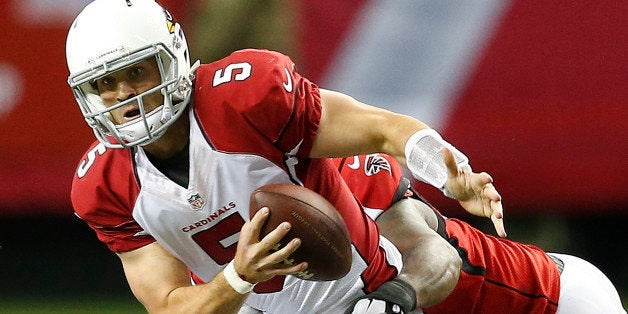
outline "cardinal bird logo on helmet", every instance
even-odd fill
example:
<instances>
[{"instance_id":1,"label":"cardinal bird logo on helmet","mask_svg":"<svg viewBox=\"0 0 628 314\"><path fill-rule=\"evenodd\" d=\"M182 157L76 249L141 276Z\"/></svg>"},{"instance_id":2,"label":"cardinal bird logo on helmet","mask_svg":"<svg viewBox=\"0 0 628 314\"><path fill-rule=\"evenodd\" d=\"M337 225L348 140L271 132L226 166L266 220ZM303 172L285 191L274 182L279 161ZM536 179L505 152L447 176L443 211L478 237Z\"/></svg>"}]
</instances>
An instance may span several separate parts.
<instances>
[{"instance_id":1,"label":"cardinal bird logo on helmet","mask_svg":"<svg viewBox=\"0 0 628 314\"><path fill-rule=\"evenodd\" d=\"M170 34L174 33L175 31L175 26L177 23L174 19L172 15L168 10L164 9L164 13L166 17L167 23L167 27Z\"/></svg>"}]
</instances>

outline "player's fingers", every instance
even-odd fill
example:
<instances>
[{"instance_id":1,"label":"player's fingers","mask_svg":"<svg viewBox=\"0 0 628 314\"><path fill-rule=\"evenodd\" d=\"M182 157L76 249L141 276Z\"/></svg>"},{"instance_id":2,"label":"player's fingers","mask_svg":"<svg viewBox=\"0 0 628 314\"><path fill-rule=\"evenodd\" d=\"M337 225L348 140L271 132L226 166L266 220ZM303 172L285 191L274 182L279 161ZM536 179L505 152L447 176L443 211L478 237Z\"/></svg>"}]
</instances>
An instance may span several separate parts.
<instances>
[{"instance_id":1,"label":"player's fingers","mask_svg":"<svg viewBox=\"0 0 628 314\"><path fill-rule=\"evenodd\" d=\"M503 210L501 202L501 197L497 191L492 184L487 184L483 192L482 198L484 202L483 205L489 207L485 208L489 213L499 219L503 218Z\"/></svg>"},{"instance_id":2,"label":"player's fingers","mask_svg":"<svg viewBox=\"0 0 628 314\"><path fill-rule=\"evenodd\" d=\"M491 202L491 205L493 209L493 214L491 215L491 219L493 223L498 235L501 237L506 237L507 235L505 231L505 229L503 219L503 209L501 205L501 201L496 201L498 202Z\"/></svg>"},{"instance_id":3,"label":"player's fingers","mask_svg":"<svg viewBox=\"0 0 628 314\"><path fill-rule=\"evenodd\" d=\"M488 185L492 185L493 181L493 178L489 174L485 172L480 172L482 173L478 173L475 177L475 184L482 186L482 188L484 188Z\"/></svg>"},{"instance_id":4,"label":"player's fingers","mask_svg":"<svg viewBox=\"0 0 628 314\"><path fill-rule=\"evenodd\" d=\"M492 183L487 183L486 185L485 183L482 193L483 193L483 197L490 199L492 201L498 201L502 200L500 195L497 191L495 187Z\"/></svg>"},{"instance_id":5,"label":"player's fingers","mask_svg":"<svg viewBox=\"0 0 628 314\"><path fill-rule=\"evenodd\" d=\"M265 259L268 264L276 264L283 261L287 261L288 257L298 249L302 242L299 238L295 238L291 240L285 245L271 254Z\"/></svg>"},{"instance_id":6,"label":"player's fingers","mask_svg":"<svg viewBox=\"0 0 628 314\"><path fill-rule=\"evenodd\" d=\"M267 269L268 273L274 276L277 275L284 275L304 271L308 266L307 262L302 262L298 264L294 264L294 259L288 257L297 250L301 243L302 243L300 239L296 238L291 240L288 244L283 247L275 252L271 254L264 259L265 268Z\"/></svg>"},{"instance_id":7,"label":"player's fingers","mask_svg":"<svg viewBox=\"0 0 628 314\"><path fill-rule=\"evenodd\" d=\"M483 189L482 192L481 196L480 194L480 199L482 206L483 213L485 217L489 217L493 215L493 211L491 207L491 200L487 197L486 196L484 191L487 189Z\"/></svg>"},{"instance_id":8,"label":"player's fingers","mask_svg":"<svg viewBox=\"0 0 628 314\"><path fill-rule=\"evenodd\" d=\"M490 217L493 223L498 236L503 238L507 237L507 232L506 234L504 225L503 221L503 218L496 218L494 215Z\"/></svg>"},{"instance_id":9,"label":"player's fingers","mask_svg":"<svg viewBox=\"0 0 628 314\"><path fill-rule=\"evenodd\" d=\"M269 251L274 248L277 248L277 246L285 235L288 233L291 228L291 224L288 222L283 222L278 225L275 229L267 234L264 238L260 240L260 245L261 245L260 249L264 251Z\"/></svg>"},{"instance_id":10,"label":"player's fingers","mask_svg":"<svg viewBox=\"0 0 628 314\"><path fill-rule=\"evenodd\" d=\"M272 268L267 270L267 273L272 276L285 275L293 274L305 271L306 270L308 266L307 262L301 262L301 263L294 265L292 265L286 264L281 267Z\"/></svg>"},{"instance_id":11,"label":"player's fingers","mask_svg":"<svg viewBox=\"0 0 628 314\"><path fill-rule=\"evenodd\" d=\"M501 201L501 196L497 193L496 192L496 196L491 198L490 206L491 206L492 211L496 216L498 218L503 218L503 209Z\"/></svg>"},{"instance_id":12,"label":"player's fingers","mask_svg":"<svg viewBox=\"0 0 628 314\"><path fill-rule=\"evenodd\" d=\"M264 223L269 215L269 210L267 207L263 207L259 209L251 219L251 220L244 225L241 231L241 235L239 241L244 241L247 243L256 243L260 241L259 237L261 229Z\"/></svg>"},{"instance_id":13,"label":"player's fingers","mask_svg":"<svg viewBox=\"0 0 628 314\"><path fill-rule=\"evenodd\" d=\"M265 245L261 242L256 249L251 251L256 252L256 253L250 255L250 257L245 259L251 263L250 270L251 275L246 277L254 278L256 283L257 282L265 281L277 275L287 275L302 272L307 269L308 265L307 262L302 262L298 264L294 264L294 259L287 258L301 245L301 239L292 239L285 247L280 248L281 244L277 243L274 247L267 249ZM276 230L281 228L283 224L289 224L285 222L279 225ZM268 235L264 238L267 240Z\"/></svg>"}]
</instances>

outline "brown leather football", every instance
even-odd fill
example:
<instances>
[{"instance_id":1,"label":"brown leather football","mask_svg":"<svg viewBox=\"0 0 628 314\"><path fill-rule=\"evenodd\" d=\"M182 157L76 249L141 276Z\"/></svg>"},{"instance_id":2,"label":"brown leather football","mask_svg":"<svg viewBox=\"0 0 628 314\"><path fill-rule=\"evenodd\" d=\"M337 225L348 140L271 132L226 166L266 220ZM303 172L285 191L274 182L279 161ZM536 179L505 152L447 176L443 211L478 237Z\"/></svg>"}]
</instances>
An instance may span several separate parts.
<instances>
[{"instance_id":1,"label":"brown leather football","mask_svg":"<svg viewBox=\"0 0 628 314\"><path fill-rule=\"evenodd\" d=\"M262 228L260 235L260 239L276 228L281 223L286 221L291 223L292 228L281 241L281 247L294 238L301 238L301 246L283 262L296 264L306 260L309 268L295 276L305 280L322 281L334 280L342 277L347 274L351 266L352 256L350 236L344 221L332 204L319 194L307 188L291 184L272 184L260 187L251 194L250 201L250 218L260 209L265 206L269 208L269 216Z\"/></svg>"}]
</instances>

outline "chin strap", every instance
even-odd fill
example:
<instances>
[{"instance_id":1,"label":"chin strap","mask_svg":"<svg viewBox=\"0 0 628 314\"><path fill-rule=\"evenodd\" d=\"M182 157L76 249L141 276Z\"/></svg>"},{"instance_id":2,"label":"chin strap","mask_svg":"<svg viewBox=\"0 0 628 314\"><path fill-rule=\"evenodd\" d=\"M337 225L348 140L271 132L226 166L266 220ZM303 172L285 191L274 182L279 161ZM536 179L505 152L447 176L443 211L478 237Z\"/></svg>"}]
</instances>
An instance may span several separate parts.
<instances>
[{"instance_id":1,"label":"chin strap","mask_svg":"<svg viewBox=\"0 0 628 314\"><path fill-rule=\"evenodd\" d=\"M196 60L192 65L190 69L190 74L193 75L195 74L196 70L200 67L201 63L201 61L200 60ZM193 77L190 79L193 80Z\"/></svg>"}]
</instances>

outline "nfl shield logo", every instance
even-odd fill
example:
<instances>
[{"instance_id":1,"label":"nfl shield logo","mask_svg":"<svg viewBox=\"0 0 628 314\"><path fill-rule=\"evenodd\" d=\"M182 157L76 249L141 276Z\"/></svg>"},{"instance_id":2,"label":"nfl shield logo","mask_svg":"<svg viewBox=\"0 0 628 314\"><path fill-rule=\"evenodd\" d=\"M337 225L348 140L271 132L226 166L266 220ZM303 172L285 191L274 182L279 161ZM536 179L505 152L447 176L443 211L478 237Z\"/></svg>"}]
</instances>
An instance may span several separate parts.
<instances>
[{"instance_id":1,"label":"nfl shield logo","mask_svg":"<svg viewBox=\"0 0 628 314\"><path fill-rule=\"evenodd\" d=\"M191 206L193 210L199 210L202 208L205 203L203 199L201 197L199 193L194 193L196 194L191 195L187 200Z\"/></svg>"}]
</instances>

